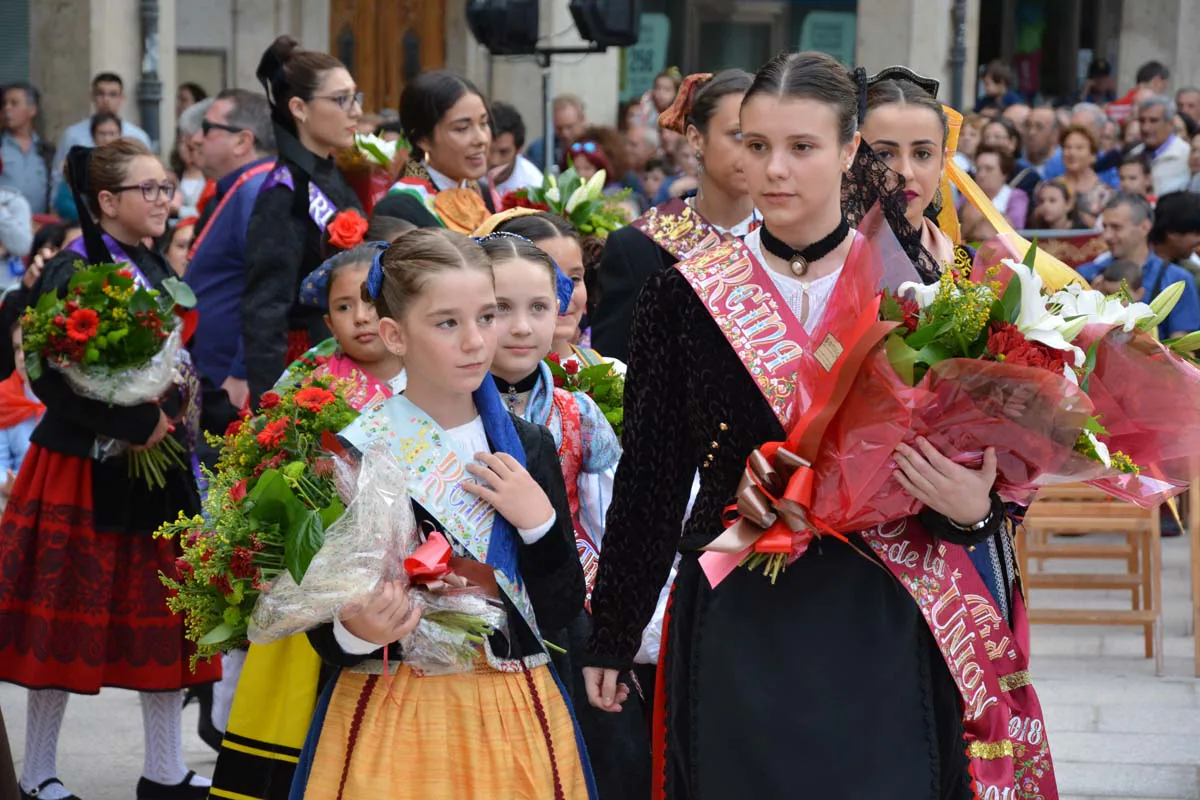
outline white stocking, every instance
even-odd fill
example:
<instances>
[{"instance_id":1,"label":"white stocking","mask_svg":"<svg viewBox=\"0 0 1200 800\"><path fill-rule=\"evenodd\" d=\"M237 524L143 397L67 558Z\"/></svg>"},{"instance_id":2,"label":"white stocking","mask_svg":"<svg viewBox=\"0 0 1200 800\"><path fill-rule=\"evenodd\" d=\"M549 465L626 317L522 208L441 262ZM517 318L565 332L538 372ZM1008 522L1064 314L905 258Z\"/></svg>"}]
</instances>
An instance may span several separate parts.
<instances>
[{"instance_id":1,"label":"white stocking","mask_svg":"<svg viewBox=\"0 0 1200 800\"><path fill-rule=\"evenodd\" d=\"M140 692L144 726L145 751L143 776L149 780L168 786L181 784L187 776L188 770L183 759L182 730L182 692ZM199 776L193 776L191 785L204 786L210 785L208 780Z\"/></svg>"},{"instance_id":2,"label":"white stocking","mask_svg":"<svg viewBox=\"0 0 1200 800\"><path fill-rule=\"evenodd\" d=\"M48 689L44 690L30 690L28 694L26 728L25 755L20 783L25 792L35 792L46 780L57 777L56 755L59 736L69 696L66 691ZM71 795L61 784L52 784L40 793L39 797L48 800L60 800Z\"/></svg>"},{"instance_id":3,"label":"white stocking","mask_svg":"<svg viewBox=\"0 0 1200 800\"><path fill-rule=\"evenodd\" d=\"M212 722L216 729L224 734L228 727L228 722L242 667L246 659L247 650L233 650L222 655L222 679L214 684L213 689Z\"/></svg>"}]
</instances>

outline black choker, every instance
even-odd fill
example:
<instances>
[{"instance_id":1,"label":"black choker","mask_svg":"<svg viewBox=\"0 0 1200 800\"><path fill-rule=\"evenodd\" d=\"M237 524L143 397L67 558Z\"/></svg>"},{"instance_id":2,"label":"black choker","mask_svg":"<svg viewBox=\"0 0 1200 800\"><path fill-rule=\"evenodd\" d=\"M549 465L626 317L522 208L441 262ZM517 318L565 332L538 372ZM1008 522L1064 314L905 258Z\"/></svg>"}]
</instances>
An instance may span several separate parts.
<instances>
[{"instance_id":1,"label":"black choker","mask_svg":"<svg viewBox=\"0 0 1200 800\"><path fill-rule=\"evenodd\" d=\"M515 383L510 383L495 374L491 375L499 392L506 399L510 412L514 409L519 395L531 392L536 385L541 374L539 367L528 376Z\"/></svg>"},{"instance_id":2,"label":"black choker","mask_svg":"<svg viewBox=\"0 0 1200 800\"><path fill-rule=\"evenodd\" d=\"M796 249L780 240L772 234L765 225L760 227L760 240L766 251L788 263L794 275L801 277L805 275L810 264L826 256L834 250L843 242L849 231L849 224L844 216L837 227L828 235L802 249Z\"/></svg>"}]
</instances>

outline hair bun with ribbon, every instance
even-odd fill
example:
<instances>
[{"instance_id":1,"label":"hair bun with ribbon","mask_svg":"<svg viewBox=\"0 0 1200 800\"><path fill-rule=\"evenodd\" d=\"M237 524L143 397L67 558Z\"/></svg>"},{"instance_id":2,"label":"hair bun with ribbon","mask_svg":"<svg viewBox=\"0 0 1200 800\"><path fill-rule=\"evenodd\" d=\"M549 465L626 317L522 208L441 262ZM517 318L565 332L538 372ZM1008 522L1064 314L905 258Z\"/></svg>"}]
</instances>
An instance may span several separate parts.
<instances>
[{"instance_id":1,"label":"hair bun with ribbon","mask_svg":"<svg viewBox=\"0 0 1200 800\"><path fill-rule=\"evenodd\" d=\"M712 73L695 73L684 78L672 104L658 115L658 124L661 129L673 131L680 134L685 134L688 122L688 118L691 113L695 92L708 83L713 77Z\"/></svg>"}]
</instances>

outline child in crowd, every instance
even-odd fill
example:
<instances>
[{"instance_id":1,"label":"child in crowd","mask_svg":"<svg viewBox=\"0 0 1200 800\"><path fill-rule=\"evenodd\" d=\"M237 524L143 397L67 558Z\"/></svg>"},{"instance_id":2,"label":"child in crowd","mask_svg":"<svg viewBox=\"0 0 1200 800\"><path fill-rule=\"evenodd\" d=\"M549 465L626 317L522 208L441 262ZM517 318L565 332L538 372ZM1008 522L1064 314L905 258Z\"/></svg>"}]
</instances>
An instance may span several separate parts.
<instances>
[{"instance_id":1,"label":"child in crowd","mask_svg":"<svg viewBox=\"0 0 1200 800\"><path fill-rule=\"evenodd\" d=\"M0 383L0 511L6 505L22 461L29 446L31 435L44 411L44 407L32 392L25 369L21 327L18 321L10 327L11 340L15 361L15 369L12 375Z\"/></svg>"},{"instance_id":2,"label":"child in crowd","mask_svg":"<svg viewBox=\"0 0 1200 800\"><path fill-rule=\"evenodd\" d=\"M1144 298L1145 290L1142 284L1142 265L1127 259L1117 259L1108 263L1103 272L1094 283L1093 287L1107 295L1114 295L1121 291L1123 285L1127 290L1133 302L1140 302Z\"/></svg>"},{"instance_id":3,"label":"child in crowd","mask_svg":"<svg viewBox=\"0 0 1200 800\"><path fill-rule=\"evenodd\" d=\"M1157 202L1152 192L1152 180L1150 166L1146 159L1140 155L1129 155L1124 158L1119 167L1120 188L1122 192L1144 197L1149 201L1152 206Z\"/></svg>"}]
</instances>

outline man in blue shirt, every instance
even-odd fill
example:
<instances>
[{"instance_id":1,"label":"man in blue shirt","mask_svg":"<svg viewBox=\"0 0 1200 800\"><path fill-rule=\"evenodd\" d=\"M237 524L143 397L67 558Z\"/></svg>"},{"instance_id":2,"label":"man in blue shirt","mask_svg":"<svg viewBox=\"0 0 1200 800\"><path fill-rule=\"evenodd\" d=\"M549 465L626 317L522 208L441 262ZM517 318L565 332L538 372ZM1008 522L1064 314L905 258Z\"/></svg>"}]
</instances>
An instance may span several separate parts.
<instances>
[{"instance_id":1,"label":"man in blue shirt","mask_svg":"<svg viewBox=\"0 0 1200 800\"><path fill-rule=\"evenodd\" d=\"M235 409L243 408L248 398L244 362L241 306L245 283L244 249L246 232L258 193L274 161L275 144L268 103L263 95L235 88L220 93L205 114L200 131L195 135L205 175L217 181L216 193L205 210L205 225L197 231L185 280L196 293L199 321L191 347L193 360L208 389L223 389Z\"/></svg>"},{"instance_id":2,"label":"man in blue shirt","mask_svg":"<svg viewBox=\"0 0 1200 800\"><path fill-rule=\"evenodd\" d=\"M559 169L564 162L566 150L583 132L588 124L583 102L578 96L570 94L556 96L553 102L553 118L554 132L552 169ZM540 170L545 170L544 162L546 150L546 143L543 136L530 143L524 155Z\"/></svg>"},{"instance_id":3,"label":"man in blue shirt","mask_svg":"<svg viewBox=\"0 0 1200 800\"><path fill-rule=\"evenodd\" d=\"M49 208L49 191L51 180L51 165L55 145L42 139L36 131L34 123L39 113L40 94L36 88L27 82L18 82L3 88L3 131L0 135L0 162L4 163L0 176L0 186L16 190L24 196L33 214L46 214Z\"/></svg>"},{"instance_id":4,"label":"man in blue shirt","mask_svg":"<svg viewBox=\"0 0 1200 800\"><path fill-rule=\"evenodd\" d=\"M104 72L96 75L92 82L92 99L96 114L105 112L113 114L121 120L121 136L136 138L148 147L153 146L146 132L120 115L125 99L122 77L114 73ZM94 146L91 130L91 115L69 126L62 134L53 160L51 180L52 184L50 196L53 197L59 183L63 180L62 167L68 153L73 146Z\"/></svg>"},{"instance_id":5,"label":"man in blue shirt","mask_svg":"<svg viewBox=\"0 0 1200 800\"><path fill-rule=\"evenodd\" d=\"M1195 280L1187 270L1168 262L1150 249L1149 238L1153 224L1154 211L1143 197L1122 193L1115 196L1106 206L1102 215L1103 237L1110 250L1092 262L1079 267L1079 273L1091 283L1103 274L1106 264L1115 259L1127 259L1143 265L1141 284L1145 291L1143 301L1149 303L1175 282L1183 282L1185 286L1183 294L1172 312L1158 329L1160 338L1171 338L1195 331L1200 330L1200 298Z\"/></svg>"}]
</instances>

